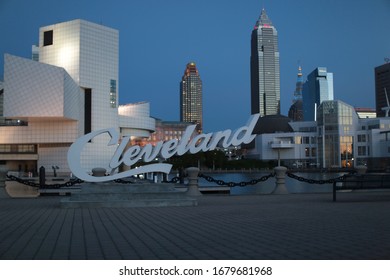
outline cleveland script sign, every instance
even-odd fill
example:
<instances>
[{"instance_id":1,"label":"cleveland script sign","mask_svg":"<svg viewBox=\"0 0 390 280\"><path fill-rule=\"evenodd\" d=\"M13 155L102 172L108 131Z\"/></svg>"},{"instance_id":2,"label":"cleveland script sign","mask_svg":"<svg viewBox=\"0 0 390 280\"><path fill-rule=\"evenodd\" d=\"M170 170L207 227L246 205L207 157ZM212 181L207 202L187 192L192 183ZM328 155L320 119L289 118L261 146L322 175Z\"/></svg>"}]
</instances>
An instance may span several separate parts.
<instances>
[{"instance_id":1,"label":"cleveland script sign","mask_svg":"<svg viewBox=\"0 0 390 280\"><path fill-rule=\"evenodd\" d=\"M148 144L142 147L135 145L125 149L130 140L130 136L126 136L121 139L119 133L113 128L104 129L92 132L81 137L72 144L68 152L68 163L71 170L75 176L85 181L94 182L101 182L113 180L150 172L156 172L169 173L173 165L164 163L154 163L118 173L111 172L111 175L102 177L95 177L85 172L81 165L80 160L81 153L85 145L95 137L101 134L107 133L111 138L107 145L117 145L117 148L108 165L114 171L122 164L130 167L142 158L144 162L152 162L157 156L167 159L175 155L180 156L188 152L192 154L213 150L219 145L225 148L249 143L256 137L252 133L260 115L258 113L250 117L246 126L241 127L233 132L230 129L212 133L204 134L200 134L191 139L191 136L195 129L196 125L192 125L188 126L184 134L180 140L174 139L165 142L161 141L154 146Z\"/></svg>"}]
</instances>

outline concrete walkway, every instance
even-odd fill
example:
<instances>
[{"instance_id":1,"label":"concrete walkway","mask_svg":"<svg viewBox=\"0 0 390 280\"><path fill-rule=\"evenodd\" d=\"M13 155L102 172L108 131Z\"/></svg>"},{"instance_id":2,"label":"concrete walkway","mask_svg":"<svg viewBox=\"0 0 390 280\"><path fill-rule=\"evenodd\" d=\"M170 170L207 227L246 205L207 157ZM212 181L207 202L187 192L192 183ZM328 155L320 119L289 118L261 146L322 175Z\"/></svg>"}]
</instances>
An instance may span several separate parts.
<instances>
[{"instance_id":1,"label":"concrete walkway","mask_svg":"<svg viewBox=\"0 0 390 280\"><path fill-rule=\"evenodd\" d=\"M65 209L59 207L60 197L46 197L15 199L0 196L0 259L151 259L390 259L390 192L382 192L365 193L338 193L338 202L333 203L331 194L308 194L245 196L205 195L199 198L199 205L195 207Z\"/></svg>"}]
</instances>

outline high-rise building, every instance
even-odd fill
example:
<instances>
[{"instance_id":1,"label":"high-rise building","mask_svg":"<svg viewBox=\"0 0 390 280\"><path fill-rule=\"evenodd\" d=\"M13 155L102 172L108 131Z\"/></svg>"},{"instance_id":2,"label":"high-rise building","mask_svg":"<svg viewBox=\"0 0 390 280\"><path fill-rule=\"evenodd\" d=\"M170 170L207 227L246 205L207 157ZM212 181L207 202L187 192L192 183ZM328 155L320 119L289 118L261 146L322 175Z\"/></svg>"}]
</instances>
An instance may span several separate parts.
<instances>
[{"instance_id":1,"label":"high-rise building","mask_svg":"<svg viewBox=\"0 0 390 280\"><path fill-rule=\"evenodd\" d=\"M195 63L193 62L187 64L184 74L180 83L180 122L189 122L197 124L197 130L200 134L203 130L202 97L202 82L197 68Z\"/></svg>"},{"instance_id":2,"label":"high-rise building","mask_svg":"<svg viewBox=\"0 0 390 280\"><path fill-rule=\"evenodd\" d=\"M251 68L251 114L260 113L261 117L267 115L280 114L280 69L279 62L278 39L277 29L272 24L264 9L263 9L260 16L255 25L251 37L251 56L250 60Z\"/></svg>"},{"instance_id":3,"label":"high-rise building","mask_svg":"<svg viewBox=\"0 0 390 280\"><path fill-rule=\"evenodd\" d=\"M297 80L296 84L296 88L294 94L293 102L297 101L298 100L302 100L303 82L302 69L300 65L298 68Z\"/></svg>"},{"instance_id":4,"label":"high-rise building","mask_svg":"<svg viewBox=\"0 0 390 280\"><path fill-rule=\"evenodd\" d=\"M327 72L327 67L318 67L309 74L306 81L303 86L303 115L305 121L315 121L317 109L323 101L333 100L333 73Z\"/></svg>"},{"instance_id":5,"label":"high-rise building","mask_svg":"<svg viewBox=\"0 0 390 280\"><path fill-rule=\"evenodd\" d=\"M3 112L4 96L3 94L4 90L3 82L1 80L0 82L0 125L4 124L5 120Z\"/></svg>"},{"instance_id":6,"label":"high-rise building","mask_svg":"<svg viewBox=\"0 0 390 280\"><path fill-rule=\"evenodd\" d=\"M294 121L302 121L303 119L303 103L302 98L303 84L302 69L300 65L298 68L298 73L297 77L296 88L294 92L293 103L290 108L288 114L289 118L293 120Z\"/></svg>"},{"instance_id":7,"label":"high-rise building","mask_svg":"<svg viewBox=\"0 0 390 280\"><path fill-rule=\"evenodd\" d=\"M389 101L390 103L390 63L386 63L382 65L375 68L375 92L376 108L376 112L378 117L385 117L387 111L388 113L390 109ZM389 112L387 116L390 116Z\"/></svg>"}]
</instances>

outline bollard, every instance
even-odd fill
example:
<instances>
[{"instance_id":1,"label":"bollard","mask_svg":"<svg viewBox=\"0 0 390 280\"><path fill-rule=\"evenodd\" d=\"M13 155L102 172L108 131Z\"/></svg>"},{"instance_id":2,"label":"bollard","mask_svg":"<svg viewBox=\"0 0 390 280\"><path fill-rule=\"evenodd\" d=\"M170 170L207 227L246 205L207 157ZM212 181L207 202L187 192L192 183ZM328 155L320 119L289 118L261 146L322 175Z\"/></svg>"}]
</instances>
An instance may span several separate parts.
<instances>
[{"instance_id":1,"label":"bollard","mask_svg":"<svg viewBox=\"0 0 390 280\"><path fill-rule=\"evenodd\" d=\"M184 184L184 181L185 173L183 169L184 168L179 168L179 180L180 180L179 182L180 184Z\"/></svg>"},{"instance_id":2,"label":"bollard","mask_svg":"<svg viewBox=\"0 0 390 280\"><path fill-rule=\"evenodd\" d=\"M102 177L105 176L106 172L106 169L105 168L95 167L97 168L93 168L92 171L92 176L98 177Z\"/></svg>"},{"instance_id":3,"label":"bollard","mask_svg":"<svg viewBox=\"0 0 390 280\"><path fill-rule=\"evenodd\" d=\"M44 188L45 186L45 180L46 182L45 175L45 169L42 165L39 169L39 180L40 188Z\"/></svg>"},{"instance_id":4,"label":"bollard","mask_svg":"<svg viewBox=\"0 0 390 280\"><path fill-rule=\"evenodd\" d=\"M287 169L287 168L282 166L278 166L274 168L276 181L276 186L273 192L271 193L276 194L288 194L287 188L286 188L285 184L285 180Z\"/></svg>"},{"instance_id":5,"label":"bollard","mask_svg":"<svg viewBox=\"0 0 390 280\"><path fill-rule=\"evenodd\" d=\"M189 183L188 184L187 195L192 196L200 196L203 194L199 191L198 180L199 169L195 167L190 167L186 169L186 173L188 174Z\"/></svg>"},{"instance_id":6,"label":"bollard","mask_svg":"<svg viewBox=\"0 0 390 280\"><path fill-rule=\"evenodd\" d=\"M0 198L5 198L10 196L6 193L5 185L7 173L7 170L5 165L0 165Z\"/></svg>"}]
</instances>

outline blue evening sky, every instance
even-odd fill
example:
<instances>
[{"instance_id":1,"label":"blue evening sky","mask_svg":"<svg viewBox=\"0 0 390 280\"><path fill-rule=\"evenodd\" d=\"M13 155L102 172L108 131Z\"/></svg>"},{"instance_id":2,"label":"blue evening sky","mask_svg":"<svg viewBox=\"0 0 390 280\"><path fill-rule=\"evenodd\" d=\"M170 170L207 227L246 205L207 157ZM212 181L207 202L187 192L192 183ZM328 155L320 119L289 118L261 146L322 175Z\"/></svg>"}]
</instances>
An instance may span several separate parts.
<instances>
[{"instance_id":1,"label":"blue evening sky","mask_svg":"<svg viewBox=\"0 0 390 280\"><path fill-rule=\"evenodd\" d=\"M384 57L390 57L390 0L232 0L164 0L93 1L85 0L0 0L0 77L3 76L3 53L31 58L31 45L38 42L39 27L79 18L108 26L120 31L120 58L119 100L121 104L145 101L150 102L152 116L166 120L179 120L179 84L187 63L191 61L196 62L203 82L204 130L210 132L228 128L235 129L245 124L250 114L250 75L249 68L251 32L263 6L278 31L281 75L281 104L282 114L287 115L294 92L299 60L305 77L316 67L323 66L334 73L334 97L356 107L375 107L374 88L374 67L384 64Z\"/></svg>"}]
</instances>

